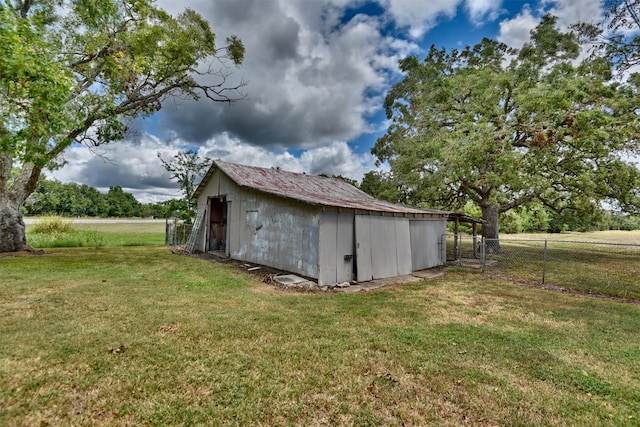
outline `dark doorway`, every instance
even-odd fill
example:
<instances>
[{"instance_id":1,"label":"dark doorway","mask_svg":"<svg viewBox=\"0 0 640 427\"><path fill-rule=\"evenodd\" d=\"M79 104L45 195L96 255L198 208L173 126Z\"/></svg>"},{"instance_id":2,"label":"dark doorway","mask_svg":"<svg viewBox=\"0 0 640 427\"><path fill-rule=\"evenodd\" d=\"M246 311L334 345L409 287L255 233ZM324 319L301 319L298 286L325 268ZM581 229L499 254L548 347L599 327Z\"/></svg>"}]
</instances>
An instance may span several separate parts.
<instances>
[{"instance_id":1,"label":"dark doorway","mask_svg":"<svg viewBox=\"0 0 640 427\"><path fill-rule=\"evenodd\" d=\"M210 211L209 219L210 217L209 232L209 251L226 251L227 229L227 204L225 196L210 198L209 200L210 206L209 213Z\"/></svg>"}]
</instances>

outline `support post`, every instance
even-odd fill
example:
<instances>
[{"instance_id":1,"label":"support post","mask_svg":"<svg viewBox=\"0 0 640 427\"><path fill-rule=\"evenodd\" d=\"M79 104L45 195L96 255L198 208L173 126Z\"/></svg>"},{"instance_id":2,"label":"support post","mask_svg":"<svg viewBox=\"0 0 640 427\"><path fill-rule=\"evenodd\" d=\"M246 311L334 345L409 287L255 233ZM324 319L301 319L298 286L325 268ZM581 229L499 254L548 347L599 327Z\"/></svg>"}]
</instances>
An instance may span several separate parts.
<instances>
[{"instance_id":1,"label":"support post","mask_svg":"<svg viewBox=\"0 0 640 427\"><path fill-rule=\"evenodd\" d=\"M474 221L472 224L473 245L473 253L474 259L477 259L478 257L477 235L477 225Z\"/></svg>"},{"instance_id":2,"label":"support post","mask_svg":"<svg viewBox=\"0 0 640 427\"><path fill-rule=\"evenodd\" d=\"M458 241L459 235L459 222L458 218L456 218L454 224L454 259L457 260L459 259L459 255L458 251L459 247Z\"/></svg>"},{"instance_id":3,"label":"support post","mask_svg":"<svg viewBox=\"0 0 640 427\"><path fill-rule=\"evenodd\" d=\"M485 272L486 268L486 257L485 259L486 251L485 249L486 245L486 241L484 236L482 237L481 238L481 246L480 250L481 254L481 269L483 273Z\"/></svg>"},{"instance_id":4,"label":"support post","mask_svg":"<svg viewBox=\"0 0 640 427\"><path fill-rule=\"evenodd\" d=\"M544 245L544 250L543 263L542 280L542 284L545 284L546 274L547 253L548 242L545 238Z\"/></svg>"}]
</instances>

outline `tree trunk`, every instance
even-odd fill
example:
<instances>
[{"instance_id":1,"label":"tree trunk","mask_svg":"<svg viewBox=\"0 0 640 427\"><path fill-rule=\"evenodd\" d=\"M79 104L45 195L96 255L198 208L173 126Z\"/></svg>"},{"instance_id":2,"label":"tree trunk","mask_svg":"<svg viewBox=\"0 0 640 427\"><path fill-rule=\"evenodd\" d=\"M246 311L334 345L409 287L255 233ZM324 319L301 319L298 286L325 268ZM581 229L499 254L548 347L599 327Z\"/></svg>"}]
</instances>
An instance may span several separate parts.
<instances>
[{"instance_id":1,"label":"tree trunk","mask_svg":"<svg viewBox=\"0 0 640 427\"><path fill-rule=\"evenodd\" d=\"M499 236L499 208L491 206L481 206L483 222L482 235L485 239L486 251L489 253L495 253L500 251Z\"/></svg>"},{"instance_id":2,"label":"tree trunk","mask_svg":"<svg viewBox=\"0 0 640 427\"><path fill-rule=\"evenodd\" d=\"M23 219L21 208L27 197L34 191L37 186L41 169L32 163L23 163L21 168L17 175L11 177L11 172L13 165L13 158L10 153L0 151L0 252L19 252L25 250L26 240L25 225Z\"/></svg>"},{"instance_id":3,"label":"tree trunk","mask_svg":"<svg viewBox=\"0 0 640 427\"><path fill-rule=\"evenodd\" d=\"M24 250L26 243L25 225L20 206L8 200L4 200L0 199L0 252L19 252Z\"/></svg>"}]
</instances>

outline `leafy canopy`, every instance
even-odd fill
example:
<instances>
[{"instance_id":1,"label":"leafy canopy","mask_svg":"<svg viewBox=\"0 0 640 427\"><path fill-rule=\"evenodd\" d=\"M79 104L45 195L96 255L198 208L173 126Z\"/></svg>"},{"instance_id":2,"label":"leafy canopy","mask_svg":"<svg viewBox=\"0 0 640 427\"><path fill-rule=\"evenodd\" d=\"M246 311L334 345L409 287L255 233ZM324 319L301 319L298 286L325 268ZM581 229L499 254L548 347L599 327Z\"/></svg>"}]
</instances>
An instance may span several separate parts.
<instances>
[{"instance_id":1,"label":"leafy canopy","mask_svg":"<svg viewBox=\"0 0 640 427\"><path fill-rule=\"evenodd\" d=\"M386 113L393 122L385 135L378 140L372 151L380 162L389 161L394 181L402 184L403 201L445 208L460 208L470 200L481 208L489 230L497 237L497 214L537 200L556 210L571 209L582 212L596 209L603 200L633 212L640 207L640 174L637 168L624 160L626 154L638 152L638 79L635 75L625 83L612 81L611 62L601 57L576 65L579 48L575 34L558 32L555 17L546 16L531 34L531 41L517 51L490 39L462 50L431 49L422 63L417 57L406 58L399 64L406 77L391 89L385 100Z\"/></svg>"},{"instance_id":2,"label":"leafy canopy","mask_svg":"<svg viewBox=\"0 0 640 427\"><path fill-rule=\"evenodd\" d=\"M208 24L200 15L188 9L175 17L155 7L152 0L30 0L16 1L0 0L0 177L0 194L11 192L21 202L34 190L42 167L52 166L67 147L74 143L83 143L91 147L122 139L127 129L127 120L152 114L160 109L167 97L206 98L213 101L229 102L242 96L239 90L244 83L230 80L229 64L241 64L245 48L236 37L228 37L226 46L217 49L215 37ZM8 186L9 173L14 162L22 167L21 174Z\"/></svg>"},{"instance_id":3,"label":"leafy canopy","mask_svg":"<svg viewBox=\"0 0 640 427\"><path fill-rule=\"evenodd\" d=\"M625 72L640 64L640 0L605 0L602 2L605 9L605 21L597 24L590 22L583 22L577 23L573 27L582 38L591 45L593 56L605 56L613 61L618 71Z\"/></svg>"}]
</instances>

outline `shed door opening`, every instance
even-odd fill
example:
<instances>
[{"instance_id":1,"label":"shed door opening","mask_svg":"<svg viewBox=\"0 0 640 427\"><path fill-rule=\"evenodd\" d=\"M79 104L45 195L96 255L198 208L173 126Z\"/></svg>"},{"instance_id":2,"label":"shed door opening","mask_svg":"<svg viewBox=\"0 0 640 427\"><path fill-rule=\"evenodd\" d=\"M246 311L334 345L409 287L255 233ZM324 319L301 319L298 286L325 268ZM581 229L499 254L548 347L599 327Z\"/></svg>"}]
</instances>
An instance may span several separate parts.
<instances>
[{"instance_id":1,"label":"shed door opening","mask_svg":"<svg viewBox=\"0 0 640 427\"><path fill-rule=\"evenodd\" d=\"M210 198L209 201L210 204L209 209L210 214L209 235L209 251L226 251L226 245L227 237L226 239L227 225L227 204L225 196Z\"/></svg>"}]
</instances>

